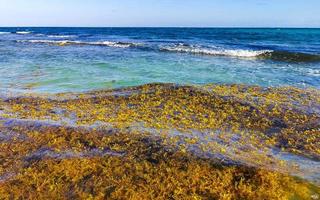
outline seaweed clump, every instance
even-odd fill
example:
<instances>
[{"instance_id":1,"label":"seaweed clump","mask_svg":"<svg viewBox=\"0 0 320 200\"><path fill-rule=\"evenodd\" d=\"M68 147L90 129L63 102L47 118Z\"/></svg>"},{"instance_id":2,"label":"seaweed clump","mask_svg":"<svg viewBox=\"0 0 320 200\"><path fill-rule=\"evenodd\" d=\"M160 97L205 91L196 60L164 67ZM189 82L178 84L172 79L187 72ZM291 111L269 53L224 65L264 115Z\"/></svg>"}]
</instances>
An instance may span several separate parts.
<instances>
[{"instance_id":1,"label":"seaweed clump","mask_svg":"<svg viewBox=\"0 0 320 200\"><path fill-rule=\"evenodd\" d=\"M289 154L319 164L320 152L319 116L320 94L316 89L302 90L294 88L265 88L234 85L181 86L170 84L150 84L137 87L80 94L61 94L53 96L37 96L33 95L7 98L0 101L0 199L49 199L53 198L62 199L307 199L320 197L317 172L298 166L302 163L289 161L280 156Z\"/></svg>"}]
</instances>

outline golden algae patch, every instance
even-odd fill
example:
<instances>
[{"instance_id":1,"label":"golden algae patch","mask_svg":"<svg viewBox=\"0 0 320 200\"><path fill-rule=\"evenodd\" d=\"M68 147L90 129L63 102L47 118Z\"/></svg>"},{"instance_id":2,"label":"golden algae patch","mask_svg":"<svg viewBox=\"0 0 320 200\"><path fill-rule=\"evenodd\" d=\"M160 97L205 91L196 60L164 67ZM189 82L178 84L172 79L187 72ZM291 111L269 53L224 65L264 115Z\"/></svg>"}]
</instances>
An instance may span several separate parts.
<instances>
[{"instance_id":1,"label":"golden algae patch","mask_svg":"<svg viewBox=\"0 0 320 200\"><path fill-rule=\"evenodd\" d=\"M319 195L319 188L289 175L297 176L319 185L320 135L320 95L318 90L312 89L303 90L295 88L263 88L251 86L235 85L180 86L172 84L150 84L137 87L77 94L64 94L43 96L29 95L3 98L0 102L0 161L0 197L41 198L63 198L166 199L310 199L312 195Z\"/></svg>"},{"instance_id":2,"label":"golden algae patch","mask_svg":"<svg viewBox=\"0 0 320 200\"><path fill-rule=\"evenodd\" d=\"M152 137L148 134L143 134L119 130L115 131L109 130L100 131L76 129L50 126L46 127L41 127L39 132L32 130L36 127L28 126L19 130L28 136L19 142L2 143L1 156L6 157L2 162L5 173L11 175L4 178L0 183L0 194L1 198L46 199L50 198L67 199L87 198L102 199L106 198L115 199L238 199L289 199L294 196L305 200L319 192L316 188L304 182L282 174L255 168L233 165L224 165L216 160L202 159L165 144L161 138Z\"/></svg>"}]
</instances>

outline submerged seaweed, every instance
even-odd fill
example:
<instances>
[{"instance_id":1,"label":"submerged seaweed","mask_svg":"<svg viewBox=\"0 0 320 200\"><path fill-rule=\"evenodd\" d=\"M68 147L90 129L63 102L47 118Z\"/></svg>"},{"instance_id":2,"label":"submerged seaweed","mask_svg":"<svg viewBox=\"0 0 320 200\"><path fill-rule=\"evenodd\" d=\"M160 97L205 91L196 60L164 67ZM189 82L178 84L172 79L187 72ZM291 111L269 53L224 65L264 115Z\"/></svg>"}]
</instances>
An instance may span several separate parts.
<instances>
[{"instance_id":1,"label":"submerged seaweed","mask_svg":"<svg viewBox=\"0 0 320 200\"><path fill-rule=\"evenodd\" d=\"M316 89L303 90L291 87L283 88L267 88L239 85L182 86L171 84L149 84L137 87L77 94L72 93L46 96L27 95L7 97L0 100L0 197L11 198L45 199L50 198L141 199L295 199L309 199L319 195L320 175L320 94Z\"/></svg>"}]
</instances>

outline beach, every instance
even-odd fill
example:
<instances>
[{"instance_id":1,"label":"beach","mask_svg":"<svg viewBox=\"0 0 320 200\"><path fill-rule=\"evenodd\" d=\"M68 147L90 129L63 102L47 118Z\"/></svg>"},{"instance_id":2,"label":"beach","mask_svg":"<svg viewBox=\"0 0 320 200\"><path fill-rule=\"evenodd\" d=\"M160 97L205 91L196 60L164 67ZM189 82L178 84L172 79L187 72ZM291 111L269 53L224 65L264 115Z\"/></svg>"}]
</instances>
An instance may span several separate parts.
<instances>
[{"instance_id":1,"label":"beach","mask_svg":"<svg viewBox=\"0 0 320 200\"><path fill-rule=\"evenodd\" d=\"M223 29L99 28L0 28L0 81L0 199L149 199L320 199L320 89L319 70L320 62L319 47L315 44L320 34L319 29Z\"/></svg>"}]
</instances>

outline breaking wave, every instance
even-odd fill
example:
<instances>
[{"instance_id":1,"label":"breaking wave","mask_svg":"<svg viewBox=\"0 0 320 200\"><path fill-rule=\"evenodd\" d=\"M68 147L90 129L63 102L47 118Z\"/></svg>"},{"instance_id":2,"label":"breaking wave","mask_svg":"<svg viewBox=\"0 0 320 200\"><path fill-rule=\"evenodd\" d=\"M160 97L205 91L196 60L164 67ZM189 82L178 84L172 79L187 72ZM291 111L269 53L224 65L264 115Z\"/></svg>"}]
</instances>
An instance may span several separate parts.
<instances>
[{"instance_id":1,"label":"breaking wave","mask_svg":"<svg viewBox=\"0 0 320 200\"><path fill-rule=\"evenodd\" d=\"M49 38L73 38L77 36L74 35L48 35Z\"/></svg>"},{"instance_id":2,"label":"breaking wave","mask_svg":"<svg viewBox=\"0 0 320 200\"><path fill-rule=\"evenodd\" d=\"M27 34L31 34L33 32L25 31L17 31L16 34L20 34L24 35Z\"/></svg>"},{"instance_id":3,"label":"breaking wave","mask_svg":"<svg viewBox=\"0 0 320 200\"><path fill-rule=\"evenodd\" d=\"M261 50L257 51L251 50L244 50L238 49L236 50L218 49L204 48L192 45L180 44L177 45L171 46L166 46L160 47L161 52L162 51L175 52L182 53L186 53L199 54L217 56L224 56L243 57L249 57L247 58L260 56L264 54L271 53L274 51L270 50Z\"/></svg>"},{"instance_id":4,"label":"breaking wave","mask_svg":"<svg viewBox=\"0 0 320 200\"><path fill-rule=\"evenodd\" d=\"M265 59L283 62L320 62L320 55L297 52L281 51L266 49L260 50L238 49L227 49L216 47L205 47L198 45L193 45L185 44L181 43L173 45L166 45L153 47L146 45L142 43L129 42L113 41L87 41L65 40L17 40L17 42L24 42L46 44L56 45L61 46L74 45L78 45L101 46L105 46L119 48L138 48L149 51L159 51L177 53L185 53L201 55L214 56L222 56L242 58L251 59ZM66 37L72 37L72 35L52 35L51 37L63 38Z\"/></svg>"},{"instance_id":5,"label":"breaking wave","mask_svg":"<svg viewBox=\"0 0 320 200\"><path fill-rule=\"evenodd\" d=\"M320 55L296 52L281 51L271 50L255 50L233 49L207 48L199 46L184 44L178 44L170 46L164 46L160 47L161 51L181 53L199 54L213 56L225 56L245 58L269 59L277 61L292 62L320 62Z\"/></svg>"},{"instance_id":6,"label":"breaking wave","mask_svg":"<svg viewBox=\"0 0 320 200\"><path fill-rule=\"evenodd\" d=\"M101 46L105 46L121 48L125 48L141 46L143 44L138 43L126 42L120 42L108 41L90 42L79 41L61 40L21 40L16 41L19 42L24 42L37 43L50 44L62 46L71 45L84 45Z\"/></svg>"}]
</instances>

